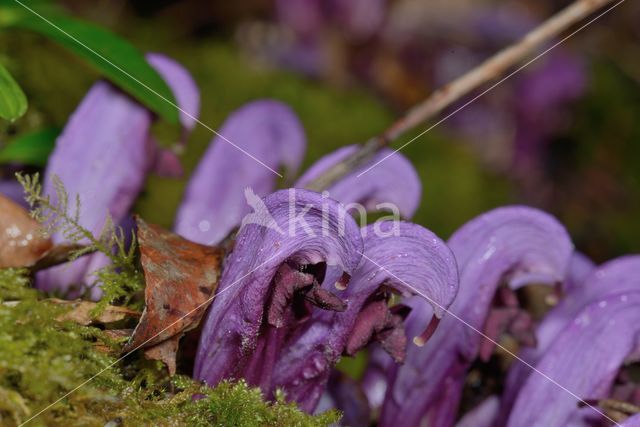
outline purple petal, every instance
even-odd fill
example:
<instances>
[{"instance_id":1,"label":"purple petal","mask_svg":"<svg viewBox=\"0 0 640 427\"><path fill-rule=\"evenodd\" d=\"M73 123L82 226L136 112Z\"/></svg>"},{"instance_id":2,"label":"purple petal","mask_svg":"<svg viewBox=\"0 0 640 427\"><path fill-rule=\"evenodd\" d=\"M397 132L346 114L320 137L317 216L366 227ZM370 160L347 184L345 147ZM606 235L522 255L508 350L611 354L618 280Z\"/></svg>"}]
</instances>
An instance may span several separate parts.
<instances>
[{"instance_id":1,"label":"purple petal","mask_svg":"<svg viewBox=\"0 0 640 427\"><path fill-rule=\"evenodd\" d=\"M326 290L319 289L324 275L324 266L331 266L350 276L361 258L362 241L356 224L339 203L311 191L290 189L277 192L267 196L262 204L254 204L256 212L247 216L238 234L235 248L227 261L218 292L205 322L196 359L195 377L213 385L226 378L245 378L249 383L259 385L268 393L271 389L271 377L273 366L281 356L283 340L299 327L309 315L309 300L320 307L334 296ZM324 363L319 359L310 363Z\"/></svg>"},{"instance_id":2,"label":"purple petal","mask_svg":"<svg viewBox=\"0 0 640 427\"><path fill-rule=\"evenodd\" d=\"M507 425L511 427L538 425L568 425L573 420L598 415L592 408L579 408L574 394L583 399L595 399L606 398L622 364L639 346L638 338L640 333L640 290L612 294L583 308L573 320L556 338L535 368L546 376L534 373L530 375L520 390ZM547 379L552 378L557 384Z\"/></svg>"},{"instance_id":3,"label":"purple petal","mask_svg":"<svg viewBox=\"0 0 640 427\"><path fill-rule=\"evenodd\" d=\"M490 396L476 407L464 415L458 423L456 423L456 427L492 427L499 407L500 401L498 397L494 396Z\"/></svg>"},{"instance_id":4,"label":"purple petal","mask_svg":"<svg viewBox=\"0 0 640 427\"><path fill-rule=\"evenodd\" d=\"M640 427L640 413L629 418L622 423L621 422L621 427Z\"/></svg>"},{"instance_id":5,"label":"purple petal","mask_svg":"<svg viewBox=\"0 0 640 427\"><path fill-rule=\"evenodd\" d=\"M184 146L189 135L198 121L200 106L200 95L196 84L189 72L178 63L163 55L155 53L148 53L145 58L165 80L173 93L180 110L179 115L182 128L182 133L179 143ZM178 177L182 175L183 171L179 158L174 148L162 148L151 135L148 142L149 156L152 160L153 171L161 176L172 177Z\"/></svg>"},{"instance_id":6,"label":"purple petal","mask_svg":"<svg viewBox=\"0 0 640 427\"><path fill-rule=\"evenodd\" d=\"M149 53L145 55L147 60L159 74L163 77L173 93L180 110L180 122L185 130L192 131L197 122L200 108L200 97L198 87L189 72L178 63L164 55L153 53Z\"/></svg>"},{"instance_id":7,"label":"purple petal","mask_svg":"<svg viewBox=\"0 0 640 427\"><path fill-rule=\"evenodd\" d=\"M608 262L597 268L593 269L590 275L582 281L579 287L572 287L559 304L550 311L536 330L537 344L536 348L525 348L518 356L534 367L547 352L549 348L563 330L567 329L577 316L580 311L588 304L603 298L608 294L627 291L640 290L640 255L622 257ZM516 363L510 368L505 387L505 391L501 409L501 418L505 418L510 411L518 390L529 376L534 375L529 367L521 363ZM575 261L575 256L572 260L573 265Z\"/></svg>"},{"instance_id":8,"label":"purple petal","mask_svg":"<svg viewBox=\"0 0 640 427\"><path fill-rule=\"evenodd\" d=\"M297 170L304 154L305 140L303 129L295 114L285 105L277 101L261 100L247 104L229 116L220 130L220 134L227 138L216 137L193 173L177 216L175 228L176 232L193 241L204 244L214 244L220 241L239 225L244 215L250 211L243 192L248 186L256 196L262 197L274 190L278 177L257 160L274 169L284 166L292 173Z\"/></svg>"},{"instance_id":9,"label":"purple petal","mask_svg":"<svg viewBox=\"0 0 640 427\"><path fill-rule=\"evenodd\" d=\"M4 195L13 201L24 207L28 207L24 197L24 191L22 186L14 179L0 179L0 194Z\"/></svg>"},{"instance_id":10,"label":"purple petal","mask_svg":"<svg viewBox=\"0 0 640 427\"><path fill-rule=\"evenodd\" d=\"M90 90L72 116L56 142L56 146L49 159L44 182L44 194L56 199L52 176L58 176L66 188L72 208L76 197L80 196L80 225L97 235L104 224L108 212L117 224L125 216L142 188L147 170L146 142L152 118L151 113L106 82L98 82ZM68 265L55 267L38 274L38 287L43 290L64 289L67 284L91 283L90 274L94 256L86 256ZM57 244L65 239L59 232L51 236Z\"/></svg>"},{"instance_id":11,"label":"purple petal","mask_svg":"<svg viewBox=\"0 0 640 427\"><path fill-rule=\"evenodd\" d=\"M334 184L328 189L330 196L346 205L357 203L363 204L367 210L373 211L381 209L376 205L383 203L391 203L397 207L404 218L411 218L420 204L422 190L420 178L409 160L401 154L396 153L361 177L356 176L393 152L389 150L382 150L372 161L349 174ZM333 165L337 164L356 151L359 146L351 145L339 149L321 158L304 173L296 183L296 187L303 188Z\"/></svg>"},{"instance_id":12,"label":"purple petal","mask_svg":"<svg viewBox=\"0 0 640 427\"><path fill-rule=\"evenodd\" d=\"M331 374L324 394L314 413L319 414L331 409L336 409L340 411L342 415L340 421L340 425L354 427L365 427L371 425L371 409L368 403L367 398L358 382L337 370L333 370Z\"/></svg>"},{"instance_id":13,"label":"purple petal","mask_svg":"<svg viewBox=\"0 0 640 427\"><path fill-rule=\"evenodd\" d=\"M447 426L453 423L467 368L479 354L484 338L476 331L482 331L499 285L507 282L511 287L503 287L500 293L512 293L511 288L523 285L525 279L545 280L551 283L561 281L565 273L573 248L565 229L552 217L535 209L523 207L507 207L493 210L474 219L457 231L448 242L457 259L460 272L460 285L458 295L430 341L424 348L409 347L405 365L390 373L389 388L381 416L381 425L392 425L399 415L409 425L417 425L422 420L438 420ZM423 327L425 314L430 308L422 301L414 299L407 323L407 333Z\"/></svg>"},{"instance_id":14,"label":"purple petal","mask_svg":"<svg viewBox=\"0 0 640 427\"><path fill-rule=\"evenodd\" d=\"M563 283L562 289L564 293L571 293L575 289L581 287L582 283L593 271L596 267L595 263L585 255L576 251L573 255L570 262L565 283Z\"/></svg>"},{"instance_id":15,"label":"purple petal","mask_svg":"<svg viewBox=\"0 0 640 427\"><path fill-rule=\"evenodd\" d=\"M431 323L431 314L441 318L443 312L452 302L457 290L457 269L453 255L446 245L431 232L416 224L389 221L370 225L363 229L365 251L361 262L353 277L349 288L337 295L349 303L345 312L339 313L317 311L312 314L311 321L296 335L289 340L275 370L273 386L284 389L289 399L297 401L302 408L308 411L313 410L327 381L330 368L335 365L343 353L352 355L372 341L376 341L398 360L403 358L407 345L402 319L407 315L401 313L403 306L388 307L388 299L392 291L407 297L414 295L429 299L433 306L428 317L415 334L420 335Z\"/></svg>"},{"instance_id":16,"label":"purple petal","mask_svg":"<svg viewBox=\"0 0 640 427\"><path fill-rule=\"evenodd\" d=\"M369 405L372 409L377 411L383 404L387 388L387 373L393 364L395 363L388 353L387 353L378 345L372 345L369 349L369 357L366 369L362 379L362 384L363 390L367 397Z\"/></svg>"},{"instance_id":17,"label":"purple petal","mask_svg":"<svg viewBox=\"0 0 640 427\"><path fill-rule=\"evenodd\" d=\"M153 114L107 82L98 82L92 87L73 114L56 142L56 146L48 161L43 188L44 194L56 199L52 176L60 178L69 196L70 206L74 208L76 196L80 198L80 224L97 236L106 221L106 215L110 214L116 224L124 219L141 190L147 174L154 165L157 149L151 144L150 131ZM69 284L90 284L96 280L91 274L106 263L105 258L98 255L90 255L77 260L69 264L52 268L38 274L38 287L44 290L67 289ZM197 103L193 101L195 89L186 72L176 63L158 55L149 55L153 66L159 65L159 72L164 76L179 102L188 102L183 107L197 110ZM65 240L59 232L52 236L55 243Z\"/></svg>"}]
</instances>

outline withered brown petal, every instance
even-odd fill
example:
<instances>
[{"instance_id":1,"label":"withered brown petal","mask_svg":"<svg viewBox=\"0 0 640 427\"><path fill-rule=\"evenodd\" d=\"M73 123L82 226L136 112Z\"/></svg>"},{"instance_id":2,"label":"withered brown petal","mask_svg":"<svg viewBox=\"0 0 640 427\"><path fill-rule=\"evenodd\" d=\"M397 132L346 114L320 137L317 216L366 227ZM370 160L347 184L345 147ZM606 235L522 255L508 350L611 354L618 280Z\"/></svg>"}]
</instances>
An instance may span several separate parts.
<instances>
[{"instance_id":1,"label":"withered brown petal","mask_svg":"<svg viewBox=\"0 0 640 427\"><path fill-rule=\"evenodd\" d=\"M11 200L0 194L0 268L19 267L29 267L37 262L42 256L46 252L52 247L52 243L50 239L43 236L40 232L41 225L30 216L28 211Z\"/></svg>"},{"instance_id":2,"label":"withered brown petal","mask_svg":"<svg viewBox=\"0 0 640 427\"><path fill-rule=\"evenodd\" d=\"M131 339L123 349L124 353L142 347L147 348L176 336L180 337L185 332L197 326L211 301L218 285L223 251L219 248L197 244L152 224L148 224L140 218L136 218L138 239L141 258L141 264L144 271L146 285L145 292L145 308Z\"/></svg>"},{"instance_id":3,"label":"withered brown petal","mask_svg":"<svg viewBox=\"0 0 640 427\"><path fill-rule=\"evenodd\" d=\"M95 317L91 315L91 311L96 307L97 303L90 301L77 300L71 301L51 298L46 301L60 305L64 305L70 307L70 311L58 317L57 320L62 321L68 320L85 326L94 323L110 323L122 320L128 317L139 317L140 313L136 311L128 309L124 307L114 306L107 306L100 314Z\"/></svg>"}]
</instances>

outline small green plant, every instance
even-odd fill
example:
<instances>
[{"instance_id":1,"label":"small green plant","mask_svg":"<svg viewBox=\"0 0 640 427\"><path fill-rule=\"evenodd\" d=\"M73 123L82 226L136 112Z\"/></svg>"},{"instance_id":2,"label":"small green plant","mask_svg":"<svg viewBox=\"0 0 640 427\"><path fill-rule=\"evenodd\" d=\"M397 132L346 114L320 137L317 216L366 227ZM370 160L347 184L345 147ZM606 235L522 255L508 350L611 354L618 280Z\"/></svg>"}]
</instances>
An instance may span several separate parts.
<instances>
[{"instance_id":1,"label":"small green plant","mask_svg":"<svg viewBox=\"0 0 640 427\"><path fill-rule=\"evenodd\" d=\"M135 233L131 233L129 240L122 227L115 225L110 215L106 215L105 222L97 237L80 223L81 203L78 194L72 207L69 203L69 196L61 180L56 176L51 177L55 192L55 197L43 194L38 174L26 175L18 173L16 177L25 190L25 197L31 208L31 216L42 224L46 234L60 233L69 242L83 245L70 253L70 260L74 260L84 255L94 252L99 252L108 258L111 263L95 272L96 280L90 287L100 285L103 294L96 308L96 315L109 304L123 305L138 309L142 308L142 300L134 298L144 287L144 277L136 262L136 253L137 245Z\"/></svg>"}]
</instances>

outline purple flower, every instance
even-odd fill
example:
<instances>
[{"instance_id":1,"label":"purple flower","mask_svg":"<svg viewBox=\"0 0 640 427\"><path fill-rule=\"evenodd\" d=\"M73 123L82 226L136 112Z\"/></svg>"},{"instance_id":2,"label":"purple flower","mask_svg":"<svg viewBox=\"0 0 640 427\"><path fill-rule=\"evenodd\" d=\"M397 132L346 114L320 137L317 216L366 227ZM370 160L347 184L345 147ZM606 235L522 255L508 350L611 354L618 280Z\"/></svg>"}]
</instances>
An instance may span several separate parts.
<instances>
[{"instance_id":1,"label":"purple flower","mask_svg":"<svg viewBox=\"0 0 640 427\"><path fill-rule=\"evenodd\" d=\"M271 390L273 367L279 358L285 340L310 313L310 305L339 312L346 308L345 303L322 284L327 269L339 270L336 286L344 287L360 261L362 248L362 241L358 227L340 204L317 193L292 189L279 191L266 197L261 208L243 225L238 234L235 248L226 263L218 292L205 322L196 359L195 377L213 385L226 378L245 378L249 383L260 386L264 390Z\"/></svg>"},{"instance_id":2,"label":"purple flower","mask_svg":"<svg viewBox=\"0 0 640 427\"><path fill-rule=\"evenodd\" d=\"M535 344L535 337L531 334L530 321L519 307L513 290L528 283L556 283L562 281L573 249L565 229L552 217L534 209L523 207L508 207L494 210L478 217L465 225L452 236L448 243L455 255L460 271L460 290L450 309L431 339L424 348L410 347L404 365L391 370L387 392L381 415L381 425L392 425L399 416L408 425L418 425L422 420L435 425L451 425L454 420L467 368L477 356L488 357L493 344L471 329L481 331L494 340L503 332L508 332L528 344ZM410 332L416 324L423 325L428 307L423 301L415 300L412 304L412 310L407 320L407 328Z\"/></svg>"},{"instance_id":3,"label":"purple flower","mask_svg":"<svg viewBox=\"0 0 640 427\"><path fill-rule=\"evenodd\" d=\"M417 173L408 159L398 152L384 162L372 168L365 177L358 177L359 174L389 155L392 151L386 148L376 155L370 162L358 169L353 171L331 186L327 190L332 198L341 202L347 206L354 203L362 204L367 210L372 211L380 210L390 206L398 209L400 214L405 218L411 218L419 206L422 190L420 179ZM296 182L296 187L303 188L332 166L339 163L358 149L357 144L343 147L321 158L308 169Z\"/></svg>"},{"instance_id":4,"label":"purple flower","mask_svg":"<svg viewBox=\"0 0 640 427\"><path fill-rule=\"evenodd\" d=\"M2 179L0 176L0 193L15 202L22 206L26 206L26 202L24 198L24 192L22 186L14 179Z\"/></svg>"},{"instance_id":5,"label":"purple flower","mask_svg":"<svg viewBox=\"0 0 640 427\"><path fill-rule=\"evenodd\" d=\"M324 393L313 413L322 413L334 408L341 412L340 425L356 427L359 426L368 426L371 424L372 414L367 398L358 382L338 370L332 370Z\"/></svg>"},{"instance_id":6,"label":"purple flower","mask_svg":"<svg viewBox=\"0 0 640 427\"><path fill-rule=\"evenodd\" d=\"M640 427L640 413L629 418L622 423L621 422L621 427Z\"/></svg>"},{"instance_id":7,"label":"purple flower","mask_svg":"<svg viewBox=\"0 0 640 427\"><path fill-rule=\"evenodd\" d=\"M385 221L371 225L363 229L364 247L363 257L347 289L336 294L348 304L344 312L315 311L308 322L285 344L282 354L275 367L273 386L284 390L289 399L297 401L304 410L313 411L329 378L330 368L335 365L342 354L353 355L370 343L376 342L398 362L402 362L406 353L407 343L403 322L410 309L402 303L389 307L389 299L392 294L402 295L403 299L413 297L427 299L431 305L428 317L416 335L433 329L455 297L458 284L457 269L453 255L446 244L429 231L418 225L409 223Z\"/></svg>"},{"instance_id":8,"label":"purple flower","mask_svg":"<svg viewBox=\"0 0 640 427\"><path fill-rule=\"evenodd\" d=\"M59 138L48 162L44 182L44 194L56 199L52 176L60 177L72 203L78 195L81 203L79 223L97 236L105 223L106 215L110 214L116 224L125 219L132 205L142 188L146 175L153 169L175 173L177 161L169 152L161 150L152 140L149 130L154 118L152 113L107 82L101 81L93 86L73 114ZM167 81L181 107L190 114L181 113L181 121L185 130L190 130L198 113L199 97L196 86L186 70L171 60L160 55L150 54L147 59ZM38 274L37 287L49 291L56 289L65 290L72 284L88 284L94 281L91 277L92 272L108 263L106 256L98 254L81 258L67 265L52 268ZM57 244L65 239L59 232L51 236Z\"/></svg>"},{"instance_id":9,"label":"purple flower","mask_svg":"<svg viewBox=\"0 0 640 427\"><path fill-rule=\"evenodd\" d=\"M541 425L588 425L606 420L602 414L589 407L579 408L576 397L590 401L611 397L611 389L624 363L637 360L640 332L640 286L634 290L610 293L586 305L558 335L535 366L540 373L531 373L521 386L507 424L511 427Z\"/></svg>"},{"instance_id":10,"label":"purple flower","mask_svg":"<svg viewBox=\"0 0 640 427\"><path fill-rule=\"evenodd\" d=\"M203 244L217 244L237 226L249 209L244 196L244 189L249 185L254 193L262 197L274 191L278 177L272 170L284 166L289 174L295 174L303 158L306 144L303 127L294 113L282 103L269 100L262 100L249 103L232 113L222 126L219 135L213 141L191 178L176 218L175 232L191 240Z\"/></svg>"},{"instance_id":11,"label":"purple flower","mask_svg":"<svg viewBox=\"0 0 640 427\"><path fill-rule=\"evenodd\" d=\"M535 367L548 353L550 348L556 341L561 333L570 327L580 313L588 304L600 301L610 294L636 290L640 290L640 255L622 257L608 262L597 268L592 268L590 273L582 281L568 289L564 297L557 306L546 315L543 321L536 329L537 343L536 348L527 348L520 352L519 357ZM500 417L504 422L511 411L519 390L529 377L537 375L529 367L521 363L516 363L510 368L505 387L505 391L501 406ZM575 256L572 261L570 272L576 267Z\"/></svg>"},{"instance_id":12,"label":"purple flower","mask_svg":"<svg viewBox=\"0 0 640 427\"><path fill-rule=\"evenodd\" d=\"M456 427L493 427L500 403L500 399L496 396L490 396L476 407L467 413L456 423Z\"/></svg>"}]
</instances>

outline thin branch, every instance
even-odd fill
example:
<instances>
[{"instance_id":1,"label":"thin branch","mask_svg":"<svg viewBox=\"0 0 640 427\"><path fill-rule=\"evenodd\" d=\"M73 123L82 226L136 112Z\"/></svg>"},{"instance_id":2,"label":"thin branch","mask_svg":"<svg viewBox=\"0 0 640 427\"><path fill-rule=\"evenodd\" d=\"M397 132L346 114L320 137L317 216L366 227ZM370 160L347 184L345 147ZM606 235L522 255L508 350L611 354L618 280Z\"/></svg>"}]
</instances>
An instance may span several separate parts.
<instances>
[{"instance_id":1,"label":"thin branch","mask_svg":"<svg viewBox=\"0 0 640 427\"><path fill-rule=\"evenodd\" d=\"M523 61L547 43L586 17L614 1L615 0L577 0L550 18L528 33L520 40L497 53L473 69L434 92L427 99L411 108L408 112L380 135L370 139L356 152L340 163L333 166L306 187L312 190L320 191L328 187L337 180L369 161L377 152L410 130L441 113L445 109L480 87L503 76L507 71Z\"/></svg>"}]
</instances>

